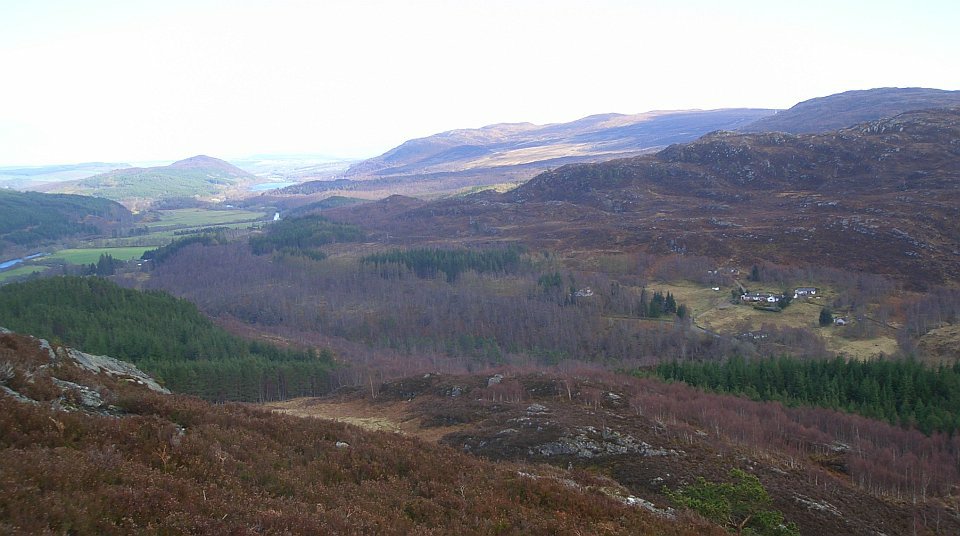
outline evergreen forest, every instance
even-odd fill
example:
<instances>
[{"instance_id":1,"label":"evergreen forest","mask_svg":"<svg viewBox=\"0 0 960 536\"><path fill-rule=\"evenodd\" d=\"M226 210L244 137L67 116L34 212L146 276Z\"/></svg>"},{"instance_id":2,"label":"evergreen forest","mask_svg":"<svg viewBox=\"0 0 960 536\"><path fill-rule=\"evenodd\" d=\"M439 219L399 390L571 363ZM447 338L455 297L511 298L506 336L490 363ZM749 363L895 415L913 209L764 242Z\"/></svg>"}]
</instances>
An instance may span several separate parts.
<instances>
[{"instance_id":1,"label":"evergreen forest","mask_svg":"<svg viewBox=\"0 0 960 536\"><path fill-rule=\"evenodd\" d=\"M790 357L746 360L740 357L733 357L723 362L671 362L659 364L654 370L657 376L666 380L678 381L717 392L738 394L756 400L775 400L791 405L811 405L850 412L908 427L916 427L928 435L934 432L953 434L960 430L960 364L933 368L912 360L847 361L842 356L831 360L802 360Z\"/></svg>"},{"instance_id":2,"label":"evergreen forest","mask_svg":"<svg viewBox=\"0 0 960 536\"><path fill-rule=\"evenodd\" d=\"M420 278L433 278L442 272L449 283L455 282L463 272L470 270L480 273L496 273L500 274L515 271L520 263L521 251L517 248L486 250L452 249L425 249L395 250L366 256L361 259L361 264L372 264L378 269L391 264L403 266L411 270Z\"/></svg>"},{"instance_id":3,"label":"evergreen forest","mask_svg":"<svg viewBox=\"0 0 960 536\"><path fill-rule=\"evenodd\" d=\"M320 352L283 349L270 344L241 339L220 328L199 312L193 304L160 291L139 291L123 288L102 278L56 277L0 287L0 326L69 346L91 354L106 355L133 362L162 381L172 390L201 396L210 400L262 401L320 394L328 389L328 373L332 365L332 355L327 349Z\"/></svg>"},{"instance_id":4,"label":"evergreen forest","mask_svg":"<svg viewBox=\"0 0 960 536\"><path fill-rule=\"evenodd\" d=\"M76 195L60 194L44 194L33 192L19 192L0 188L0 250L2 250L2 242L6 241L19 245L27 245L79 234L96 234L100 232L99 228L87 220L94 218L110 221L129 216L129 211L117 203L104 199Z\"/></svg>"}]
</instances>

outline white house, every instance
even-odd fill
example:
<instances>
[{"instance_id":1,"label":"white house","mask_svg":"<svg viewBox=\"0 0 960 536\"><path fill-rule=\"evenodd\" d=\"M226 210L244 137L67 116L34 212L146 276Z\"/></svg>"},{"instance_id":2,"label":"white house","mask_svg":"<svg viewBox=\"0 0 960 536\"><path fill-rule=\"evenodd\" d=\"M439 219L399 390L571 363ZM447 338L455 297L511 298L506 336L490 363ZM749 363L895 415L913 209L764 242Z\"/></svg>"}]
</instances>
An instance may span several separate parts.
<instances>
[{"instance_id":1,"label":"white house","mask_svg":"<svg viewBox=\"0 0 960 536\"><path fill-rule=\"evenodd\" d=\"M814 287L797 287L794 292L794 299L801 297L810 296L814 296L818 293L818 289Z\"/></svg>"}]
</instances>

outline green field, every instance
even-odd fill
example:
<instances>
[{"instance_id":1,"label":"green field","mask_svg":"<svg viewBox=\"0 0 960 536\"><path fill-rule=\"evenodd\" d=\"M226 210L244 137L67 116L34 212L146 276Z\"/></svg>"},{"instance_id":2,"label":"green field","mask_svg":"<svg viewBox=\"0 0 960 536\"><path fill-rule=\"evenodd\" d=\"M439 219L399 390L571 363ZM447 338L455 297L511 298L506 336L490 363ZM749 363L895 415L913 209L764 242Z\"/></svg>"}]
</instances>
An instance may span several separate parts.
<instances>
[{"instance_id":1,"label":"green field","mask_svg":"<svg viewBox=\"0 0 960 536\"><path fill-rule=\"evenodd\" d=\"M10 269L0 272L0 283L4 282L10 279L38 272L44 271L47 267L39 266L22 266Z\"/></svg>"},{"instance_id":2,"label":"green field","mask_svg":"<svg viewBox=\"0 0 960 536\"><path fill-rule=\"evenodd\" d=\"M59 260L71 264L96 264L102 254L111 255L114 259L123 261L140 258L143 252L155 248L151 247L138 246L136 247L94 248L72 249L67 249L59 251L51 255L44 257L43 261L52 260Z\"/></svg>"},{"instance_id":3,"label":"green field","mask_svg":"<svg viewBox=\"0 0 960 536\"><path fill-rule=\"evenodd\" d=\"M195 227L216 226L233 223L247 222L267 219L268 215L261 211L233 210L210 210L191 208L159 211L155 213L158 217L153 221L148 221L143 224L150 229L171 228L188 228Z\"/></svg>"}]
</instances>

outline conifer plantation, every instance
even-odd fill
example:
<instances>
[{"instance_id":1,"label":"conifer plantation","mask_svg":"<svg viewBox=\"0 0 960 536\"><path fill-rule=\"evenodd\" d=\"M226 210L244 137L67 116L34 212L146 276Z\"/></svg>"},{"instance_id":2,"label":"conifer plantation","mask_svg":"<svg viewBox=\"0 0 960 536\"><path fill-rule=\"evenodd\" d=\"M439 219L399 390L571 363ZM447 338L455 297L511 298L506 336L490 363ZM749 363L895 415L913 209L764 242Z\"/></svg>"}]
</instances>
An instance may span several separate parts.
<instances>
[{"instance_id":1,"label":"conifer plantation","mask_svg":"<svg viewBox=\"0 0 960 536\"><path fill-rule=\"evenodd\" d=\"M328 373L332 366L332 354L327 350L316 352L285 349L257 341L246 341L228 333L199 312L193 304L160 291L139 291L123 288L102 278L92 277L55 277L0 287L0 326L74 347L84 352L127 360L137 364L163 382L172 390L201 396L210 400L262 401L320 394L328 390Z\"/></svg>"},{"instance_id":2,"label":"conifer plantation","mask_svg":"<svg viewBox=\"0 0 960 536\"><path fill-rule=\"evenodd\" d=\"M735 356L721 362L672 362L659 364L654 370L658 377L719 392L739 394L754 400L776 400L791 405L809 405L852 412L909 428L915 426L926 434L941 432L953 435L960 429L960 363L933 368L912 360L881 360L862 362L838 357L832 360L801 360L784 356L774 358L746 360Z\"/></svg>"}]
</instances>

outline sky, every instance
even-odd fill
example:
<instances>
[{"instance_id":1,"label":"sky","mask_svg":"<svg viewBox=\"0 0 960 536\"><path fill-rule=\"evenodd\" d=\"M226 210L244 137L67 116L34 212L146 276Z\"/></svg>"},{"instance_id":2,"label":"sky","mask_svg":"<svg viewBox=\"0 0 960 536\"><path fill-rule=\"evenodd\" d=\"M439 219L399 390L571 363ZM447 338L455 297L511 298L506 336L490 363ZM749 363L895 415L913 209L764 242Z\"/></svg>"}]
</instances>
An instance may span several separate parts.
<instances>
[{"instance_id":1,"label":"sky","mask_svg":"<svg viewBox=\"0 0 960 536\"><path fill-rule=\"evenodd\" d=\"M707 1L521 0L449 1L59 0L0 0L0 166L87 162L171 161L202 153L227 159L259 154L320 154L343 158L373 157L409 139L458 128L475 128L499 122L556 123L600 113L637 113L654 110L744 107L787 108L800 101L848 90L878 87L925 87L960 90L960 1Z\"/></svg>"}]
</instances>

